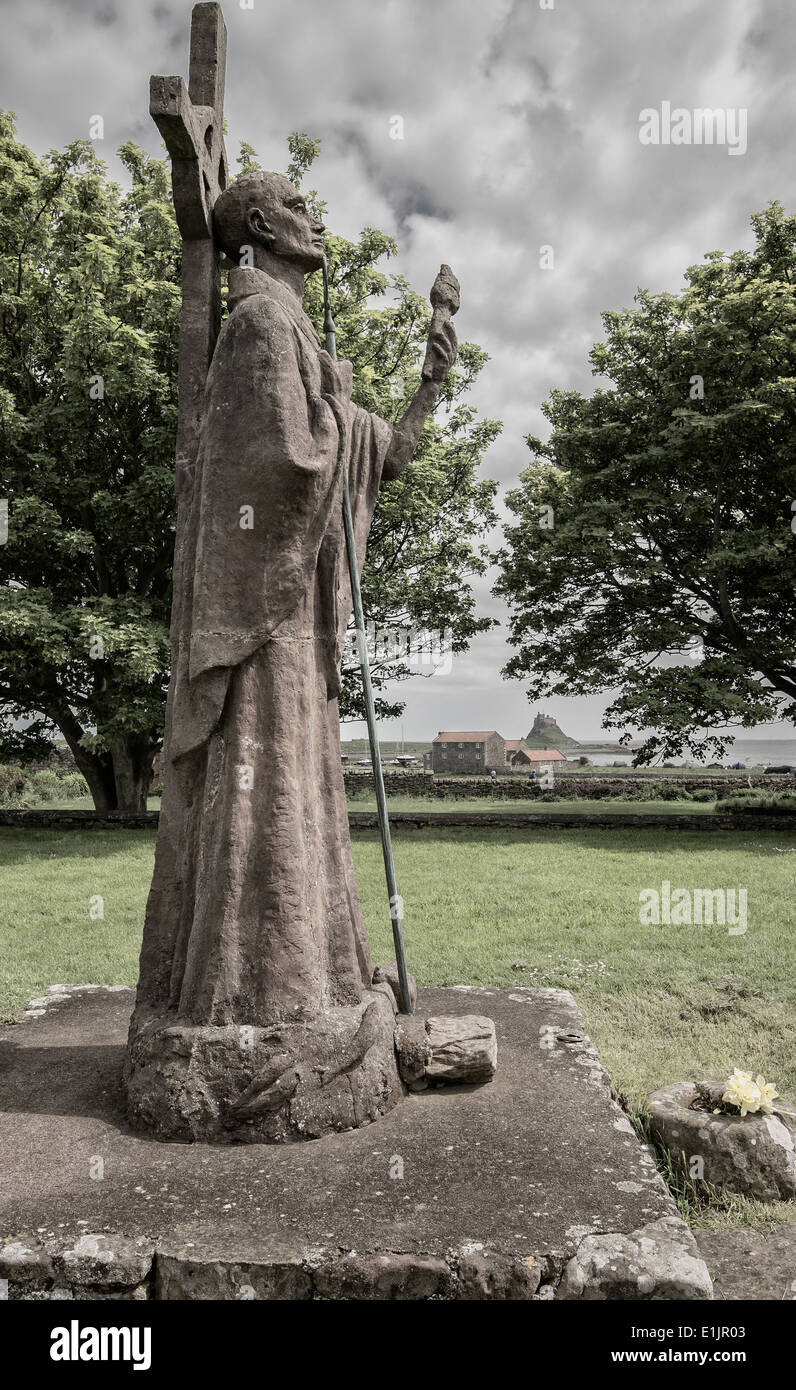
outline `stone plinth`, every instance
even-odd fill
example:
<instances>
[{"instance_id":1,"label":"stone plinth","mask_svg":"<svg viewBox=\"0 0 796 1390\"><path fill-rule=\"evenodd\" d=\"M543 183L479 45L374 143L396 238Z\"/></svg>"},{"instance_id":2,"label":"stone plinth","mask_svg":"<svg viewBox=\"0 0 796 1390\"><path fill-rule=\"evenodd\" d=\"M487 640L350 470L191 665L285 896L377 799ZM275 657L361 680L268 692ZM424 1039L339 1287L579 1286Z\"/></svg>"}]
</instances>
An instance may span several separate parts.
<instances>
[{"instance_id":1,"label":"stone plinth","mask_svg":"<svg viewBox=\"0 0 796 1390\"><path fill-rule=\"evenodd\" d=\"M571 996L555 989L420 989L416 1008L422 1017L485 1015L494 1018L500 1062L492 1082L476 1087L431 1084L370 1125L297 1145L162 1143L129 1126L120 1082L133 991L60 987L22 1022L0 1030L0 1234L11 1248L0 1260L11 1298L80 1297L466 1299L710 1298L710 1281L691 1235L627 1118L612 1100L608 1081Z\"/></svg>"}]
</instances>

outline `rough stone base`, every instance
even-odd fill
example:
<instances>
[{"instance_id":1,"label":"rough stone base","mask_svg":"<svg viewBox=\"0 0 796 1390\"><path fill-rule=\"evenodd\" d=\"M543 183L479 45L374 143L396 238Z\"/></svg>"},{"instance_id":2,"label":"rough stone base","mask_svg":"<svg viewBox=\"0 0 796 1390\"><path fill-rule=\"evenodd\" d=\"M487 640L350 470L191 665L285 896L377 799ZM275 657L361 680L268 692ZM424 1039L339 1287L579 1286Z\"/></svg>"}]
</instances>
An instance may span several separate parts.
<instances>
[{"instance_id":1,"label":"rough stone base","mask_svg":"<svg viewBox=\"0 0 796 1390\"><path fill-rule=\"evenodd\" d=\"M702 1177L708 1183L765 1202L796 1198L796 1111L784 1105L773 1114L713 1114L710 1110L689 1108L698 1094L693 1082L679 1082L662 1089L648 1097L652 1135L677 1159L684 1155L687 1163L696 1158L702 1161ZM708 1082L709 1089L719 1098L724 1088L718 1082Z\"/></svg>"},{"instance_id":2,"label":"rough stone base","mask_svg":"<svg viewBox=\"0 0 796 1390\"><path fill-rule=\"evenodd\" d=\"M477 1088L430 1084L370 1126L326 1135L311 1144L164 1144L129 1126L120 1079L133 992L58 988L23 1022L0 1031L0 1237L0 1279L7 1279L9 1298L318 1299L709 1299L707 1269L645 1149L610 1095L609 1083L569 993L552 990L420 990L417 1010L425 1016L487 1015L495 1019L500 1065L493 1080Z\"/></svg>"},{"instance_id":3,"label":"rough stone base","mask_svg":"<svg viewBox=\"0 0 796 1390\"><path fill-rule=\"evenodd\" d=\"M386 1114L404 1096L394 1049L395 1015L390 999L382 991L373 991L359 1006L334 1008L310 1021L267 1028L248 1026L190 1026L168 1019L134 1016L124 1074L129 1120L159 1139L267 1143L317 1138L324 1134L360 1127Z\"/></svg>"}]
</instances>

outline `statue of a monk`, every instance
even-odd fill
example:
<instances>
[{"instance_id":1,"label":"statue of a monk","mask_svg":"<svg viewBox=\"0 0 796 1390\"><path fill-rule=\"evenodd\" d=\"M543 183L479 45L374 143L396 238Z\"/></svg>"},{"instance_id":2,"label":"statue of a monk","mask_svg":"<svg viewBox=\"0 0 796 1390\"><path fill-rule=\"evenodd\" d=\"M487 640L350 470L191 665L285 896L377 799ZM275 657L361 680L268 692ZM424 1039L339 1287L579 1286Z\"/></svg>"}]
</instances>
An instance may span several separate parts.
<instances>
[{"instance_id":1,"label":"statue of a monk","mask_svg":"<svg viewBox=\"0 0 796 1390\"><path fill-rule=\"evenodd\" d=\"M375 984L352 862L339 741L340 661L352 605L342 521L342 469L347 469L360 570L380 484L397 476L408 462L458 348L453 325L435 315L420 385L403 418L395 427L351 403L352 364L332 361L302 308L304 276L322 265L324 227L286 177L260 171L239 176L214 206L217 245L240 267L229 272L229 312L219 336L207 381L198 456L178 522L172 631L173 665L163 758L163 801L125 1074L130 1118L164 1137L280 1141L362 1124L391 1108L402 1095L393 1046L395 998L388 981Z\"/></svg>"}]
</instances>

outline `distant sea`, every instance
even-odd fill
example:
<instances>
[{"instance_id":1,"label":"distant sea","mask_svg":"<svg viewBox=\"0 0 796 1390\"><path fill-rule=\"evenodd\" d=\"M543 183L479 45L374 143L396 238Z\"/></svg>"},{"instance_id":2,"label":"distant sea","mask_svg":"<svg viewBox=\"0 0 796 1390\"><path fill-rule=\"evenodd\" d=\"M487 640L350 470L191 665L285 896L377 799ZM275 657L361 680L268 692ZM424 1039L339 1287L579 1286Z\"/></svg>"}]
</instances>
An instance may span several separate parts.
<instances>
[{"instance_id":1,"label":"distant sea","mask_svg":"<svg viewBox=\"0 0 796 1390\"><path fill-rule=\"evenodd\" d=\"M755 740L738 738L733 740L732 755L721 760L726 762L743 761L749 765L755 763L776 764L789 763L796 766L796 739Z\"/></svg>"},{"instance_id":2,"label":"distant sea","mask_svg":"<svg viewBox=\"0 0 796 1390\"><path fill-rule=\"evenodd\" d=\"M768 765L787 764L796 765L796 739L771 739L773 740L735 738L721 759L710 757L709 761L721 762L725 767L741 761L747 766L759 764ZM610 765L615 762L630 765L633 755L623 752L614 754L609 752L589 754L591 762L596 765ZM699 766L693 759L672 759L675 763L680 761ZM577 750L570 750L568 756L577 756Z\"/></svg>"}]
</instances>

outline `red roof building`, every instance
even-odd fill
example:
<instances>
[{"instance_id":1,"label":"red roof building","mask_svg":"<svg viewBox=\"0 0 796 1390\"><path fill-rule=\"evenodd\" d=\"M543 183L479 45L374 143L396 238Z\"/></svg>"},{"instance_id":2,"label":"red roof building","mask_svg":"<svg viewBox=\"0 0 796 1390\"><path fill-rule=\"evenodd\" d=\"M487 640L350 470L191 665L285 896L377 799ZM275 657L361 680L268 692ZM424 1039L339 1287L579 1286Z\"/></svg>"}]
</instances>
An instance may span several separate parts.
<instances>
[{"instance_id":1,"label":"red roof building","mask_svg":"<svg viewBox=\"0 0 796 1390\"><path fill-rule=\"evenodd\" d=\"M534 767L538 770L546 770L555 764L566 763L566 757L556 749L533 749L528 747L524 739L511 739L506 741L506 754L507 764L513 768L530 768Z\"/></svg>"}]
</instances>

